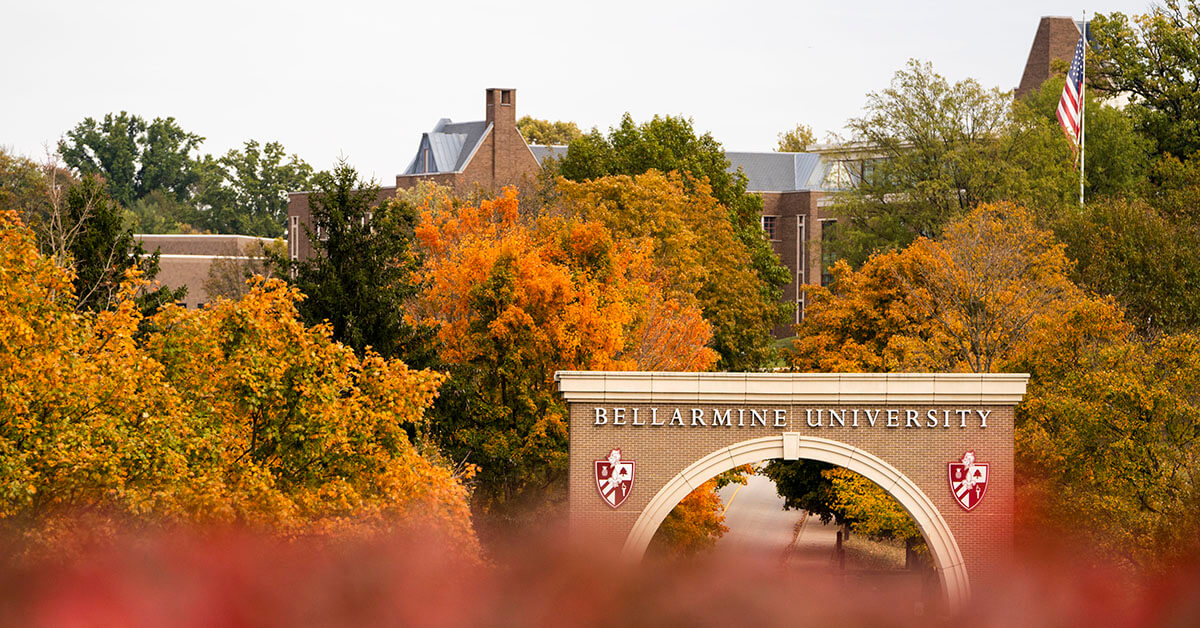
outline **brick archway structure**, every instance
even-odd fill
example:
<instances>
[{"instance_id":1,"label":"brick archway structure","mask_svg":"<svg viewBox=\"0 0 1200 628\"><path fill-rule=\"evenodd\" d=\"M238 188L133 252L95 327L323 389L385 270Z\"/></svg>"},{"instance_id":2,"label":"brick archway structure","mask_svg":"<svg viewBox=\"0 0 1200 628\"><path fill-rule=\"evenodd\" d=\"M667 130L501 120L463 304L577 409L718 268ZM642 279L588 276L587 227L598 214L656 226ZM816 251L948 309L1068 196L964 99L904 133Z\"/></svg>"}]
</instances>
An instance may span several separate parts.
<instances>
[{"instance_id":1,"label":"brick archway structure","mask_svg":"<svg viewBox=\"0 0 1200 628\"><path fill-rule=\"evenodd\" d=\"M572 533L609 545L630 559L640 558L665 515L692 489L717 474L743 464L771 459L813 459L845 467L872 480L895 498L913 517L929 546L948 604L955 609L969 598L972 580L982 577L1012 552L1013 476L1013 410L1025 393L1027 374L838 374L559 372L555 377L570 408L569 500ZM598 477L614 449L623 463L630 462L632 481L615 490L623 497L615 507ZM966 452L972 452L987 478L982 491L964 491L951 480Z\"/></svg>"}]
</instances>

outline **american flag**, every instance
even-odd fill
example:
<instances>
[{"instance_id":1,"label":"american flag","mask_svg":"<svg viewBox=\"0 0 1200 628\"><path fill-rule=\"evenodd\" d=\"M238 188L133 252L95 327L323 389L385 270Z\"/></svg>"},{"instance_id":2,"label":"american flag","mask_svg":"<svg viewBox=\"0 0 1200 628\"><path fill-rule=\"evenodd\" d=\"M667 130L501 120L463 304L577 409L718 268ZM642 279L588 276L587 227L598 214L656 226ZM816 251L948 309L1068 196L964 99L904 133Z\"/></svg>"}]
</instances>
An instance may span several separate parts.
<instances>
[{"instance_id":1,"label":"american flag","mask_svg":"<svg viewBox=\"0 0 1200 628\"><path fill-rule=\"evenodd\" d=\"M1077 150L1080 141L1081 119L1083 105L1082 101L1084 74L1085 35L1081 34L1068 73L1057 111L1057 118L1065 133L1072 144L1073 150Z\"/></svg>"}]
</instances>

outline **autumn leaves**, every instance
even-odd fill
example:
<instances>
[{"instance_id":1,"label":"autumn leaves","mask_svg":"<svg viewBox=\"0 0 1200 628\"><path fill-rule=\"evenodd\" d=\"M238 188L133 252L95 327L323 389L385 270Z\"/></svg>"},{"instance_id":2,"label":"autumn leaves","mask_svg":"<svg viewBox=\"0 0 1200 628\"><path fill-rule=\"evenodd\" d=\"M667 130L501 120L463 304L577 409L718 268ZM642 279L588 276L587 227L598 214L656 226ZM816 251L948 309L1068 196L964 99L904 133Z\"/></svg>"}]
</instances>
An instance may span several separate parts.
<instances>
[{"instance_id":1,"label":"autumn leaves","mask_svg":"<svg viewBox=\"0 0 1200 628\"><path fill-rule=\"evenodd\" d=\"M168 306L145 318L132 301L138 279L131 273L113 308L97 313L75 312L70 273L38 253L30 233L11 212L0 216L0 274L4 279L0 302L0 454L0 517L36 523L26 531L35 539L55 527L55 517L84 510L149 520L242 524L292 534L386 528L399 522L430 521L454 535L469 552L475 544L464 485L436 455L417 451L410 437L428 422L425 415L444 377L366 352L361 356L331 339L328 326L308 327L298 320L296 304L303 296L279 280L258 280L248 295L239 301L220 300L200 311Z\"/></svg>"}]
</instances>

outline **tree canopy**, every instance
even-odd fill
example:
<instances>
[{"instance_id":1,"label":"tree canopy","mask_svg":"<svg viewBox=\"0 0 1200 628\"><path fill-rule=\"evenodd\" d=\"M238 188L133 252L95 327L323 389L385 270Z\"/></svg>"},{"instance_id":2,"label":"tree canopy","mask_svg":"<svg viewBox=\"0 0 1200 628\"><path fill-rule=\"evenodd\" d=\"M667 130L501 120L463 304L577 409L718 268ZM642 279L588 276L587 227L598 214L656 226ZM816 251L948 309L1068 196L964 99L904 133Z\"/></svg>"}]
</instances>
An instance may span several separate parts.
<instances>
[{"instance_id":1,"label":"tree canopy","mask_svg":"<svg viewBox=\"0 0 1200 628\"><path fill-rule=\"evenodd\" d=\"M1194 379L1200 376L1194 334L1162 335L1150 342L1140 339L1113 298L1096 296L1072 283L1065 247L1020 207L986 204L950 224L938 240L921 239L906 249L876 254L858 272L841 263L829 288L810 287L810 302L789 362L800 371L845 372L882 371L990 371L1031 373L1029 389L1017 411L1016 440L1019 492L1031 530L1053 529L1077 535L1109 552L1108 556L1142 566L1152 565L1200 526L1193 507L1200 494L1191 477L1200 470ZM850 493L834 486L814 489L811 475L806 479L807 493L829 491L837 508L849 512L854 501L876 500L859 485Z\"/></svg>"},{"instance_id":2,"label":"tree canopy","mask_svg":"<svg viewBox=\"0 0 1200 628\"><path fill-rule=\"evenodd\" d=\"M479 465L476 505L502 523L561 498L567 456L567 420L565 407L552 379L556 370L708 370L717 358L708 346L712 331L694 304L675 297L656 281L647 244L618 238L599 221L565 217L521 221L516 191L508 187L501 197L475 206L450 202L429 203L423 211L416 233L425 262L419 275L424 288L417 299L417 314L436 327L441 361L450 376L437 405L433 430L450 457Z\"/></svg>"},{"instance_id":3,"label":"tree canopy","mask_svg":"<svg viewBox=\"0 0 1200 628\"><path fill-rule=\"evenodd\" d=\"M689 119L657 116L643 124L637 124L625 113L620 124L605 135L596 130L572 142L558 170L564 178L578 182L616 175L636 176L653 169L663 173L675 172L684 176L680 179L690 190L700 185L726 210L735 235L742 244L757 279L755 289L744 297L760 300L763 309L775 309L772 325L785 322L793 305L781 301L782 288L790 279L787 269L782 266L763 233L760 222L762 197L747 192L747 178L739 171L729 172L730 164L720 144L709 134L697 135ZM720 368L724 370L743 370L763 367L774 359L769 326L747 331L743 338L719 340L721 355Z\"/></svg>"},{"instance_id":4,"label":"tree canopy","mask_svg":"<svg viewBox=\"0 0 1200 628\"><path fill-rule=\"evenodd\" d=\"M719 368L734 370L753 368L770 360L771 345L764 342L778 321L779 305L761 299L761 282L751 262L752 255L727 219L728 211L714 196L709 186L702 182L689 182L680 174L665 175L654 170L635 176L616 175L596 178L580 183L561 181L557 187L561 203L569 213L602 223L617 236L637 240L653 251L654 262L669 289L676 296L698 304L714 332L714 347L721 357Z\"/></svg>"},{"instance_id":5,"label":"tree canopy","mask_svg":"<svg viewBox=\"0 0 1200 628\"><path fill-rule=\"evenodd\" d=\"M888 88L868 95L864 115L847 123L852 136L845 157L856 164L849 189L838 195L830 211L841 220L833 246L839 256L858 266L875 251L905 247L919 237L936 237L946 223L980 203L998 200L1010 190L1016 167L1011 158L1014 150L1011 134L1010 95L997 89L986 89L971 78L951 84L928 64L913 60L903 69L896 72Z\"/></svg>"},{"instance_id":6,"label":"tree canopy","mask_svg":"<svg viewBox=\"0 0 1200 628\"><path fill-rule=\"evenodd\" d=\"M59 152L68 166L81 174L102 176L113 199L124 208L156 190L168 191L178 201L188 200L190 187L199 181L193 154L204 138L182 129L173 117L156 118L148 122L144 118L123 111L117 114L106 114L100 122L89 116L66 133L66 137L58 143Z\"/></svg>"},{"instance_id":7,"label":"tree canopy","mask_svg":"<svg viewBox=\"0 0 1200 628\"><path fill-rule=\"evenodd\" d=\"M533 118L529 116L522 116L516 124L519 131L527 143L542 145L567 145L582 136L582 132L574 122L566 121L552 121Z\"/></svg>"},{"instance_id":8,"label":"tree canopy","mask_svg":"<svg viewBox=\"0 0 1200 628\"><path fill-rule=\"evenodd\" d=\"M214 233L232 233L264 237L282 237L286 227L288 192L308 190L313 178L313 169L294 154L288 156L280 142L270 142L263 144L253 140L244 143L243 149L232 149L219 159L207 155L198 166L200 177L195 201L202 225Z\"/></svg>"},{"instance_id":9,"label":"tree canopy","mask_svg":"<svg viewBox=\"0 0 1200 628\"><path fill-rule=\"evenodd\" d=\"M37 252L32 236L12 212L0 213L0 271L6 279L0 306L0 412L0 519L32 522L26 532L35 536L58 516L79 510L162 521L242 523L290 534L388 528L423 519L442 526L469 549L475 542L462 480L426 446L420 454L405 428L423 424L442 377L369 352L361 356L331 339L328 326L304 326L294 306L304 297L278 280L261 281L240 301L219 300L204 309L190 310L168 305L145 318L133 300L139 277L131 271L112 308L99 313L75 311L71 273Z\"/></svg>"},{"instance_id":10,"label":"tree canopy","mask_svg":"<svg viewBox=\"0 0 1200 628\"><path fill-rule=\"evenodd\" d=\"M1153 140L1157 153L1169 153L1181 158L1192 156L1200 147L1200 89L1196 86L1200 78L1200 7L1193 1L1166 0L1161 4L1153 6L1149 13L1129 17L1120 12L1096 15L1089 28L1092 39L1088 73L1089 82L1096 88L1110 94L1130 94L1130 110L1140 131Z\"/></svg>"},{"instance_id":11,"label":"tree canopy","mask_svg":"<svg viewBox=\"0 0 1200 628\"><path fill-rule=\"evenodd\" d=\"M332 327L333 338L361 353L369 348L385 357L403 357L412 364L423 366L430 362L430 331L410 321L408 301L419 291L414 275L421 263L420 253L412 245L418 217L416 207L399 200L380 201L378 187L360 180L355 169L343 161L331 172L321 172L314 177L314 191L309 197L311 227L306 226L306 235L314 254L303 260L293 261L274 256L283 276L292 276L292 283L308 297L298 307L307 323L314 325L326 322Z\"/></svg>"},{"instance_id":12,"label":"tree canopy","mask_svg":"<svg viewBox=\"0 0 1200 628\"><path fill-rule=\"evenodd\" d=\"M802 152L807 151L808 147L816 143L816 137L811 127L803 124L798 124L792 129L778 134L777 152Z\"/></svg>"}]
</instances>

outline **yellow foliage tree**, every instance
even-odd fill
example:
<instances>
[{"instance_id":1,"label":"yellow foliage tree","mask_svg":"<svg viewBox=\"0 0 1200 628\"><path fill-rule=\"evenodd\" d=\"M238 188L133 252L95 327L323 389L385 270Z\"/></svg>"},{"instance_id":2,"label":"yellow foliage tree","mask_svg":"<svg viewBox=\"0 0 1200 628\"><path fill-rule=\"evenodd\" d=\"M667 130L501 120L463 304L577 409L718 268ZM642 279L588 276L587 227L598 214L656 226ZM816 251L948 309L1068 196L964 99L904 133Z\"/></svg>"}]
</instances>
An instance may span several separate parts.
<instances>
[{"instance_id":1,"label":"yellow foliage tree","mask_svg":"<svg viewBox=\"0 0 1200 628\"><path fill-rule=\"evenodd\" d=\"M715 478L705 482L687 495L668 515L660 525L652 541L652 550L680 557L693 556L713 547L716 543L729 529L724 523L724 506L716 491L719 485Z\"/></svg>"},{"instance_id":2,"label":"yellow foliage tree","mask_svg":"<svg viewBox=\"0 0 1200 628\"><path fill-rule=\"evenodd\" d=\"M751 250L738 237L729 218L729 210L718 201L709 185L676 173L665 174L653 170L634 176L619 175L600 177L581 182L559 179L556 187L559 199L567 213L604 224L616 237L646 245L663 284L674 298L698 305L714 333L714 347L722 357L718 368L736 370L759 367L773 358L774 350L761 339L768 339L781 314L777 295L764 300L761 279L756 272Z\"/></svg>"},{"instance_id":3,"label":"yellow foliage tree","mask_svg":"<svg viewBox=\"0 0 1200 628\"><path fill-rule=\"evenodd\" d=\"M0 426L0 517L16 521L93 509L173 521L238 522L287 533L378 528L420 520L441 525L469 549L476 546L462 478L429 452L419 452L410 437L422 429L442 376L368 353L362 358L331 339L328 327L307 327L298 320L295 304L303 297L278 280L259 280L240 301L220 300L200 311L167 306L145 319L133 301L139 282L132 273L112 309L92 314L73 310L70 274L39 255L29 232L10 211L0 217Z\"/></svg>"},{"instance_id":4,"label":"yellow foliage tree","mask_svg":"<svg viewBox=\"0 0 1200 628\"><path fill-rule=\"evenodd\" d=\"M837 467L822 471L822 475L831 482L835 497L833 506L843 513L853 529L860 534L876 537L921 540L921 534L915 523L898 502L874 483L864 477L845 468Z\"/></svg>"}]
</instances>

